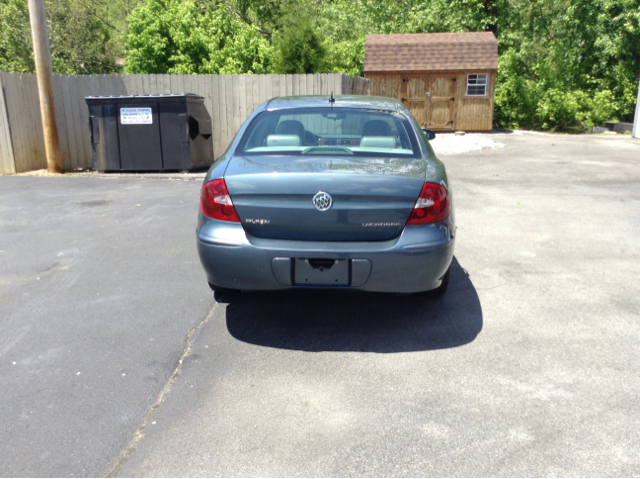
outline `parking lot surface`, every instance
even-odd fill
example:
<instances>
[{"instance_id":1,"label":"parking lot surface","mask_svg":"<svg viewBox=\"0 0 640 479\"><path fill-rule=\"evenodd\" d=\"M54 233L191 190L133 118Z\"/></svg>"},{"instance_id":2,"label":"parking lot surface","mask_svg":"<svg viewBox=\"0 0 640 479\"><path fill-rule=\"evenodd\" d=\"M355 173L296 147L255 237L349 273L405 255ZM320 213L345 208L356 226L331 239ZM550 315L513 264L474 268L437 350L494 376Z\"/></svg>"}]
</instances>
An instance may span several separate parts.
<instances>
[{"instance_id":1,"label":"parking lot surface","mask_svg":"<svg viewBox=\"0 0 640 479\"><path fill-rule=\"evenodd\" d=\"M458 235L449 291L440 301L423 297L320 291L243 294L229 303L214 303L198 261L194 235L200 180L74 177L60 178L0 177L0 385L0 476L639 476L640 472L640 143L618 137L505 134L496 139L505 147L443 157L454 189Z\"/></svg>"}]
</instances>

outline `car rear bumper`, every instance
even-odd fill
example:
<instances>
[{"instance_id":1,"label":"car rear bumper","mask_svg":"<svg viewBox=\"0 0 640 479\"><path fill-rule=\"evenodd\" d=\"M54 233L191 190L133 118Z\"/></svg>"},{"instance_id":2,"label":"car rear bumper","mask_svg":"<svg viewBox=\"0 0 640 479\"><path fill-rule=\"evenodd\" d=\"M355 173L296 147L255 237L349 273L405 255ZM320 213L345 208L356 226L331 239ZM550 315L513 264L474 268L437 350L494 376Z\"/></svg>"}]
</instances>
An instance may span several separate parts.
<instances>
[{"instance_id":1,"label":"car rear bumper","mask_svg":"<svg viewBox=\"0 0 640 479\"><path fill-rule=\"evenodd\" d=\"M293 288L322 287L347 288L380 292L410 293L434 289L438 287L451 262L453 255L455 228L450 218L434 225L406 227L399 237L389 241L367 242L318 242L263 239L248 235L240 224L211 220L200 214L197 236L198 252L209 282L221 287L245 290L273 290ZM346 284L327 286L296 284L295 260L320 259L347 260L348 278Z\"/></svg>"}]
</instances>

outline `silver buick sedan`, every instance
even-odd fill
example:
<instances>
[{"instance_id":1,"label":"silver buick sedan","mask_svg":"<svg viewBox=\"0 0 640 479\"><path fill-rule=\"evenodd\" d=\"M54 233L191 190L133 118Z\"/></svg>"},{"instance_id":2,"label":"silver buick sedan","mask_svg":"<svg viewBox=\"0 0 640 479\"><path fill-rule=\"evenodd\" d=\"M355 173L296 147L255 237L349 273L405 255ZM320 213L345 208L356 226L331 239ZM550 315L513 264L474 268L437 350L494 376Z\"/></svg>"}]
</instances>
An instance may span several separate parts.
<instances>
[{"instance_id":1,"label":"silver buick sedan","mask_svg":"<svg viewBox=\"0 0 640 479\"><path fill-rule=\"evenodd\" d=\"M346 288L379 292L409 293L428 292L438 297L446 292L454 247L455 227L452 196L444 166L435 156L428 142L436 135L428 130L422 130L409 111L398 101L385 98L349 96L299 96L273 99L260 106L244 124L224 155L212 164L203 183L197 232L198 251L210 286L218 296L244 290L274 290L292 288Z\"/></svg>"}]
</instances>

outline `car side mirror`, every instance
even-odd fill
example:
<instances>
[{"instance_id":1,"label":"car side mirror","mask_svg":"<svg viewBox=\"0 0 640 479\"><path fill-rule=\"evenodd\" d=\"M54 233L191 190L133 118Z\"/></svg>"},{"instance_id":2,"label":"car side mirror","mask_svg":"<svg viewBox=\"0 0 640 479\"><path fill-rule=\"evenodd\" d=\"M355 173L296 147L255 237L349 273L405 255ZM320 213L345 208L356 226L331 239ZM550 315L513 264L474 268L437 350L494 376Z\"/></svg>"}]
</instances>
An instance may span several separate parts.
<instances>
[{"instance_id":1,"label":"car side mirror","mask_svg":"<svg viewBox=\"0 0 640 479\"><path fill-rule=\"evenodd\" d=\"M433 131L429 129L423 128L422 130L428 140L432 140L435 139L436 135Z\"/></svg>"}]
</instances>

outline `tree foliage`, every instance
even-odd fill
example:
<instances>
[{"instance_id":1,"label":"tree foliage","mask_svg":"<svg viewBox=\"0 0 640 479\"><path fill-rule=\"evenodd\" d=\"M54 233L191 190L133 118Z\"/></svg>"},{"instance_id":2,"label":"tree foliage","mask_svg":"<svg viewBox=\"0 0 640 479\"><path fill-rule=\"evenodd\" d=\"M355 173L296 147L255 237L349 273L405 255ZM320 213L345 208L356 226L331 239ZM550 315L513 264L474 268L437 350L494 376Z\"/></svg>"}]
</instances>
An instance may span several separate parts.
<instances>
[{"instance_id":1,"label":"tree foliage","mask_svg":"<svg viewBox=\"0 0 640 479\"><path fill-rule=\"evenodd\" d=\"M217 73L330 72L362 75L364 68L364 39L367 34L390 33L493 31L499 42L499 65L494 117L497 126L572 131L577 131L608 120L631 120L634 111L640 73L640 0L216 0L47 0L47 4L55 71L61 73L106 73L114 70L114 58L126 55L126 71L138 73ZM26 0L0 0L0 68L10 71L34 71Z\"/></svg>"},{"instance_id":2,"label":"tree foliage","mask_svg":"<svg viewBox=\"0 0 640 479\"><path fill-rule=\"evenodd\" d=\"M115 58L115 52L110 41L112 33L110 26L100 19L99 4L82 0L58 0L49 4L47 11L50 29L52 58L52 64L54 71L63 74L109 73L116 71Z\"/></svg>"},{"instance_id":3,"label":"tree foliage","mask_svg":"<svg viewBox=\"0 0 640 479\"><path fill-rule=\"evenodd\" d=\"M29 16L27 2L20 0L0 0L0 69L11 72L25 73L34 71L34 63L33 59L31 33L29 23Z\"/></svg>"},{"instance_id":4,"label":"tree foliage","mask_svg":"<svg viewBox=\"0 0 640 479\"><path fill-rule=\"evenodd\" d=\"M145 4L135 9L129 17L129 33L126 38L126 71L132 73L169 73L182 74L205 73L213 74L222 73L266 73L269 69L273 48L254 25L248 25L238 18L223 4L215 4L204 8L192 1L168 0L147 0Z\"/></svg>"},{"instance_id":5,"label":"tree foliage","mask_svg":"<svg viewBox=\"0 0 640 479\"><path fill-rule=\"evenodd\" d=\"M101 20L100 3L83 0L51 0L46 2L48 30L50 38L53 72L61 74L109 73L115 71L115 52L111 39L113 27ZM13 72L34 72L33 51L28 9L26 0L0 0L0 65L0 69Z\"/></svg>"},{"instance_id":6,"label":"tree foliage","mask_svg":"<svg viewBox=\"0 0 640 479\"><path fill-rule=\"evenodd\" d=\"M511 9L498 21L498 34L500 54L496 98L496 121L503 126L546 129L579 130L610 119L631 119L635 105L640 71L640 0L571 0L557 1L541 0L523 1L508 4Z\"/></svg>"},{"instance_id":7,"label":"tree foliage","mask_svg":"<svg viewBox=\"0 0 640 479\"><path fill-rule=\"evenodd\" d=\"M320 38L313 26L308 16L304 15L292 15L288 18L279 34L275 37L275 51L273 69L275 73L292 74L298 74L320 72L325 68L325 57L326 51Z\"/></svg>"}]
</instances>

